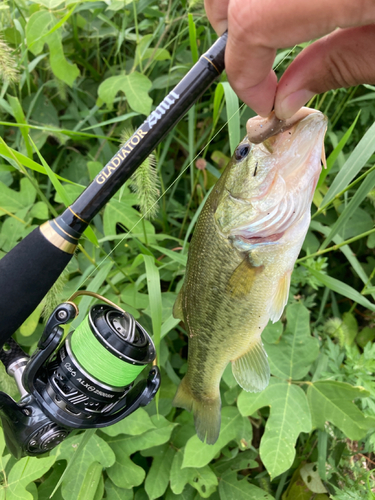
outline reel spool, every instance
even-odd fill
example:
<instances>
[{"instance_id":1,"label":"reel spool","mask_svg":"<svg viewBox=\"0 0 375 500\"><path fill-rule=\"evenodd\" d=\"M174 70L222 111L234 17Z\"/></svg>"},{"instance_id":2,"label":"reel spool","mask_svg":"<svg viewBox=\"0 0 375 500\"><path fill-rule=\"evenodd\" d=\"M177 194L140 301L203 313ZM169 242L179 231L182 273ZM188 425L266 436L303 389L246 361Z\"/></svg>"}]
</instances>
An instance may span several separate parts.
<instances>
[{"instance_id":1,"label":"reel spool","mask_svg":"<svg viewBox=\"0 0 375 500\"><path fill-rule=\"evenodd\" d=\"M78 308L71 300L59 305L51 315L38 345L38 350L29 358L13 340L9 342L10 350L2 352L0 356L8 371L15 379L21 394L21 400L17 403L5 393L0 393L0 414L8 448L18 458L24 455L36 456L50 450L66 438L72 429L101 428L118 422L141 406L146 406L154 397L160 385L160 373L156 366L152 367L147 377L133 386L134 381L147 365L155 360L155 348L152 340L146 331L132 316L104 298L91 292L77 292L72 299L80 295L90 295L101 299L104 303L94 305L84 320L73 333L69 334L60 348L56 351L63 334L61 326L78 315Z\"/></svg>"}]
</instances>

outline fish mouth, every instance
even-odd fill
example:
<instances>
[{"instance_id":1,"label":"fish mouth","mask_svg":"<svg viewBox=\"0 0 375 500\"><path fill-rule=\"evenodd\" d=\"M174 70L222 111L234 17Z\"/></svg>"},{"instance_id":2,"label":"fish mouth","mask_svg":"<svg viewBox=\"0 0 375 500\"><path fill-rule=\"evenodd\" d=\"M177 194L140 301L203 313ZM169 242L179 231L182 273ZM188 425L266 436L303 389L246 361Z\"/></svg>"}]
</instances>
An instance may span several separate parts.
<instances>
[{"instance_id":1,"label":"fish mouth","mask_svg":"<svg viewBox=\"0 0 375 500\"><path fill-rule=\"evenodd\" d=\"M307 112L305 107L302 119L297 120L287 129L267 139L268 144L264 148L264 142L258 146L271 158L274 163L273 171L276 171L275 182L270 183L266 192L262 192L259 196L254 196L249 200L237 195L229 194L232 200L253 206L254 214L248 222L231 230L229 235L238 237L247 242L255 242L273 243L278 241L288 228L302 217L310 208L315 189L321 170L321 162L325 133L327 126L327 119L322 113L315 110Z\"/></svg>"}]
</instances>

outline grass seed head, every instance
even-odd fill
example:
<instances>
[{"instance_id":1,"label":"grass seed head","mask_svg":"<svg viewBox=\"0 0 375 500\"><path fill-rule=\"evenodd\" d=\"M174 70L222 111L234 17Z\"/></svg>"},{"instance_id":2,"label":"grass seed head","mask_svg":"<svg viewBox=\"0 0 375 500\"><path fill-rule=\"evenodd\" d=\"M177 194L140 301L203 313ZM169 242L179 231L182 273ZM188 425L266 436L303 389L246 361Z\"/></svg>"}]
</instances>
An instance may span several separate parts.
<instances>
[{"instance_id":1,"label":"grass seed head","mask_svg":"<svg viewBox=\"0 0 375 500\"><path fill-rule=\"evenodd\" d=\"M19 74L15 58L12 53L12 49L8 46L1 34L0 35L0 79L1 79L9 83L16 83L19 79Z\"/></svg>"},{"instance_id":2,"label":"grass seed head","mask_svg":"<svg viewBox=\"0 0 375 500\"><path fill-rule=\"evenodd\" d=\"M156 158L151 154L137 169L131 177L130 187L138 196L139 209L142 216L150 220L155 219L158 213L158 199L160 195L160 182L156 168ZM130 138L133 132L129 130L124 130L121 135L121 140L123 144Z\"/></svg>"}]
</instances>

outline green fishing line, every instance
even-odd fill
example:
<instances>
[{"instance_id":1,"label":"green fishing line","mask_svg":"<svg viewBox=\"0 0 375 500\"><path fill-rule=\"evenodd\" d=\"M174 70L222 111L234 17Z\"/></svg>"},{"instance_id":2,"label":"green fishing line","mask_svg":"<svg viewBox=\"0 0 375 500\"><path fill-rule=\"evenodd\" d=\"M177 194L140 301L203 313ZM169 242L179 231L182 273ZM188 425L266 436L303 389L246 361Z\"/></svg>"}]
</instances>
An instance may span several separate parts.
<instances>
[{"instance_id":1,"label":"green fishing line","mask_svg":"<svg viewBox=\"0 0 375 500\"><path fill-rule=\"evenodd\" d=\"M122 387L128 385L133 382L140 372L144 369L146 365L134 365L124 360L120 359L106 349L96 338L91 330L89 323L88 315L74 332L71 338L71 348L74 355L83 368L92 376L102 382L115 387Z\"/></svg>"}]
</instances>

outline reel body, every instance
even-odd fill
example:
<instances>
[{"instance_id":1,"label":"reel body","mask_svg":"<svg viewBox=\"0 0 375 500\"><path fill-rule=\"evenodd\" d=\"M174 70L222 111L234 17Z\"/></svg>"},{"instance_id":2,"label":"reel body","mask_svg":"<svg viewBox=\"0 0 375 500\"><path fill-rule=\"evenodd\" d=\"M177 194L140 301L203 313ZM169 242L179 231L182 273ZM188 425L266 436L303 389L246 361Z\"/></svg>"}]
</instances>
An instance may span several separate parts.
<instances>
[{"instance_id":1,"label":"reel body","mask_svg":"<svg viewBox=\"0 0 375 500\"><path fill-rule=\"evenodd\" d=\"M146 406L154 397L160 385L160 372L156 366L151 367L147 379L141 380L133 387L133 381L144 367L155 359L155 349L151 338L139 323L129 314L113 305L101 304L94 305L82 324L68 337L56 352L64 332L61 326L74 318L78 312L77 306L69 301L57 307L48 321L35 353L29 358L12 339L8 344L10 349L1 353L1 359L9 372L15 379L22 397L18 403L4 393L0 391L0 415L8 448L16 458L26 455L40 455L50 450L66 438L73 429L102 428L118 422L142 406ZM104 361L113 363L107 370Z\"/></svg>"}]
</instances>

